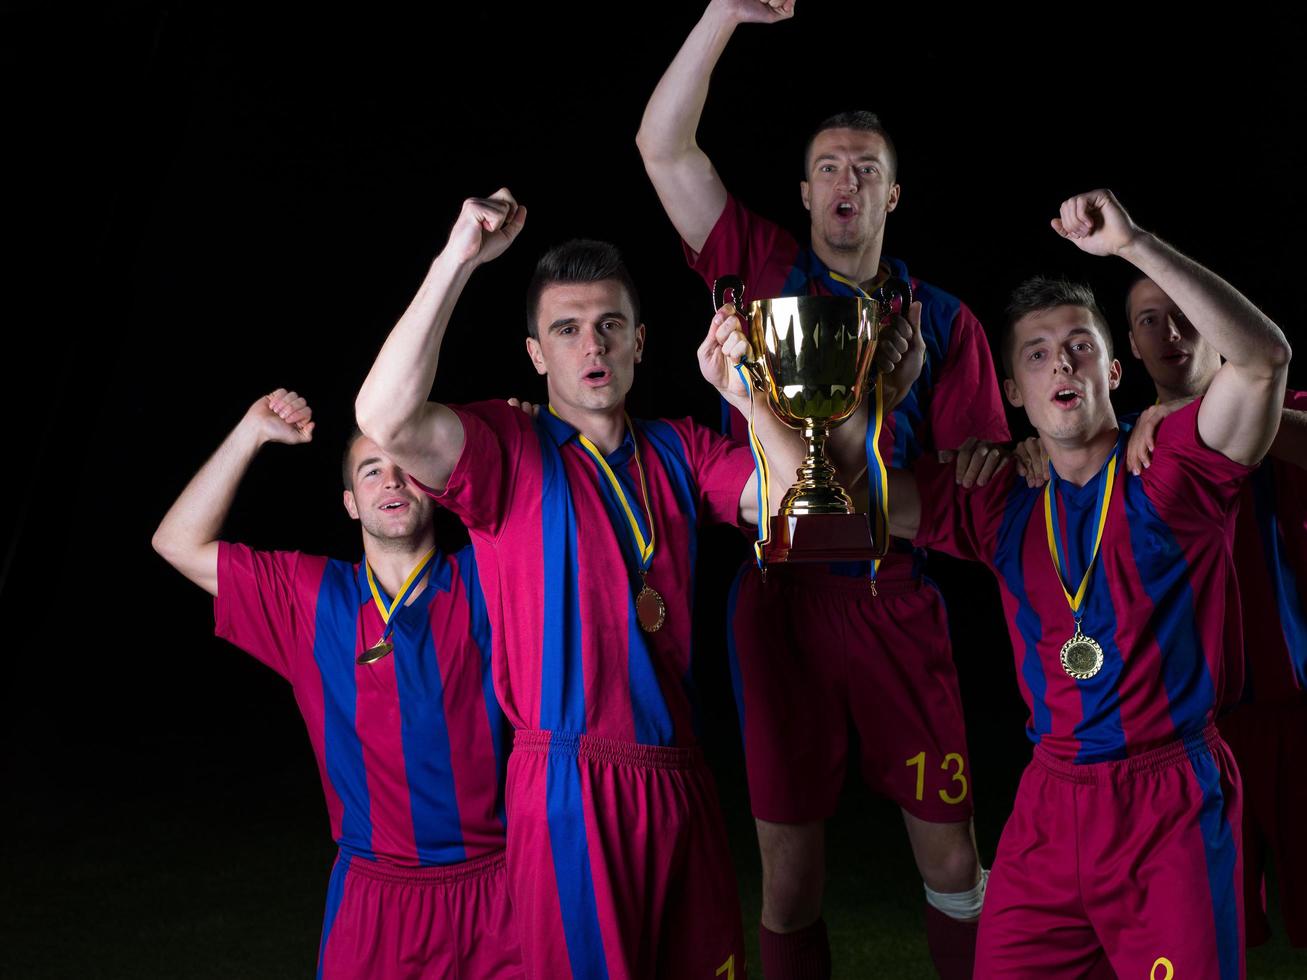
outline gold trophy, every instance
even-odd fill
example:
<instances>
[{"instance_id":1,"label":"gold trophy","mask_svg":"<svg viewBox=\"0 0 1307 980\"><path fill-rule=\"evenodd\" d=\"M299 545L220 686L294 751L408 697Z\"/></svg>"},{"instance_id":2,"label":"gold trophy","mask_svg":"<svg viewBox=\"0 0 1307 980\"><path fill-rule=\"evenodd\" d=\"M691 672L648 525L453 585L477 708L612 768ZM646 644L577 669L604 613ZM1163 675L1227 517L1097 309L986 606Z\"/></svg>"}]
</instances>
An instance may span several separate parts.
<instances>
[{"instance_id":1,"label":"gold trophy","mask_svg":"<svg viewBox=\"0 0 1307 980\"><path fill-rule=\"evenodd\" d=\"M894 299L905 316L912 299L911 286L899 279L888 279L873 292L859 297L803 296L756 300L744 306L744 281L737 276L725 276L714 282L714 306L720 310L728 292L744 320L755 360L744 362L756 390L766 395L769 408L782 422L801 431L808 444L806 457L781 504L773 535L764 534L761 560L768 563L807 561L850 561L874 559L885 555L889 542L887 519L868 521L868 515L858 513L848 492L840 484L825 448L832 429L853 414L876 383L871 367L881 327L895 310ZM879 515L885 515L882 474L867 473L873 491L873 506ZM881 412L868 421L878 435Z\"/></svg>"}]
</instances>

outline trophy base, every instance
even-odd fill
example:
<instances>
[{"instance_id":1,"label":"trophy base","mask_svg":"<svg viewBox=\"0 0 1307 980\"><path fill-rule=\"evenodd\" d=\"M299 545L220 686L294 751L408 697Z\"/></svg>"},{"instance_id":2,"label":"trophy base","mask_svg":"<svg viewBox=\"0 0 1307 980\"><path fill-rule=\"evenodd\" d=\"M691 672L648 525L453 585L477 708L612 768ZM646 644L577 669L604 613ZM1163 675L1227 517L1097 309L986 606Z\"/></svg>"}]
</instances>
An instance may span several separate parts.
<instances>
[{"instance_id":1,"label":"trophy base","mask_svg":"<svg viewBox=\"0 0 1307 980\"><path fill-rule=\"evenodd\" d=\"M886 551L875 544L867 514L832 514L780 515L772 519L772 537L765 550L764 558L767 563L857 561L868 561L882 556Z\"/></svg>"}]
</instances>

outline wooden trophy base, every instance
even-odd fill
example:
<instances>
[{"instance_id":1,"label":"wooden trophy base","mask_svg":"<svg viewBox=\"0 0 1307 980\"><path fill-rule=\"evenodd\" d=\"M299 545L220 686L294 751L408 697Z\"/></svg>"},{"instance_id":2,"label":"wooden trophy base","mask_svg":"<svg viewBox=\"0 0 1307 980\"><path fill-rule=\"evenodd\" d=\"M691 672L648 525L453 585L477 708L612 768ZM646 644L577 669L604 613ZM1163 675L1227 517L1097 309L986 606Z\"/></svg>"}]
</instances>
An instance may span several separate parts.
<instances>
[{"instance_id":1,"label":"wooden trophy base","mask_svg":"<svg viewBox=\"0 0 1307 980\"><path fill-rule=\"evenodd\" d=\"M840 514L780 515L772 519L772 537L765 550L765 563L865 561L882 556L884 552L875 545L867 514Z\"/></svg>"}]
</instances>

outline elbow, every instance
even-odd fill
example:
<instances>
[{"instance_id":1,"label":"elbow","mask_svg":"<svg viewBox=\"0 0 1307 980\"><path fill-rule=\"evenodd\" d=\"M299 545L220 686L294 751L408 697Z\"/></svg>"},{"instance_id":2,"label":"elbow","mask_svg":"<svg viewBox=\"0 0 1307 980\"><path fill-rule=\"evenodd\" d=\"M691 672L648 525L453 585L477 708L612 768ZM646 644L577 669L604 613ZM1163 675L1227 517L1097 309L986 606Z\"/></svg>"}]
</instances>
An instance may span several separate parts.
<instances>
[{"instance_id":1,"label":"elbow","mask_svg":"<svg viewBox=\"0 0 1307 980\"><path fill-rule=\"evenodd\" d=\"M159 556L171 565L176 565L176 557L178 549L178 544L175 538L167 529L165 520L156 530L151 539L151 547Z\"/></svg>"},{"instance_id":2,"label":"elbow","mask_svg":"<svg viewBox=\"0 0 1307 980\"><path fill-rule=\"evenodd\" d=\"M1268 354L1271 364L1278 373L1287 373L1287 369L1292 358L1292 348L1284 334L1277 330L1277 337Z\"/></svg>"},{"instance_id":3,"label":"elbow","mask_svg":"<svg viewBox=\"0 0 1307 980\"><path fill-rule=\"evenodd\" d=\"M384 451L395 443L400 427L395 418L386 412L384 404L374 405L364 392L360 394L355 403L355 413L356 425L363 435L374 442Z\"/></svg>"}]
</instances>

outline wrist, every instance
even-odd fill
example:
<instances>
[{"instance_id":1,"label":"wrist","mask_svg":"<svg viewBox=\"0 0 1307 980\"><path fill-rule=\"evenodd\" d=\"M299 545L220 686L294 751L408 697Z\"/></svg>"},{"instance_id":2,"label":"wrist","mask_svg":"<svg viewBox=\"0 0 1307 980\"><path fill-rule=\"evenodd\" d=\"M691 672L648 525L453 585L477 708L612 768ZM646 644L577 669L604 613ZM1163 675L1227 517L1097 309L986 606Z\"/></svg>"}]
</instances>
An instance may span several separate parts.
<instances>
[{"instance_id":1,"label":"wrist","mask_svg":"<svg viewBox=\"0 0 1307 980\"><path fill-rule=\"evenodd\" d=\"M437 277L452 281L460 281L465 283L482 261L479 257L468 258L459 254L451 241L434 259L428 273L429 278Z\"/></svg>"},{"instance_id":2,"label":"wrist","mask_svg":"<svg viewBox=\"0 0 1307 980\"><path fill-rule=\"evenodd\" d=\"M1152 250L1159 244L1159 239L1152 233L1137 228L1135 233L1116 249L1116 255L1136 265Z\"/></svg>"}]
</instances>

